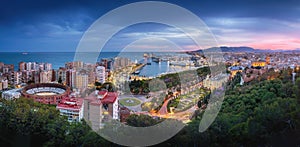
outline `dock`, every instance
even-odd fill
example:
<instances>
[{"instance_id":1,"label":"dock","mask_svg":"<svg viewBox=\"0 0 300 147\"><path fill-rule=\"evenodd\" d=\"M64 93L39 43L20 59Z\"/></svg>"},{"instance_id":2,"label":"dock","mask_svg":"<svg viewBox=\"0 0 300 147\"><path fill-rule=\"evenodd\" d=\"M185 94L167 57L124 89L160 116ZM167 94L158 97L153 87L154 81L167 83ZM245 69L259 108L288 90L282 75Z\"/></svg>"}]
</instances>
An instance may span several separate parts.
<instances>
[{"instance_id":1,"label":"dock","mask_svg":"<svg viewBox=\"0 0 300 147\"><path fill-rule=\"evenodd\" d=\"M131 72L131 74L133 74L144 67L146 64L138 64L140 65L136 64L138 65L134 66Z\"/></svg>"}]
</instances>

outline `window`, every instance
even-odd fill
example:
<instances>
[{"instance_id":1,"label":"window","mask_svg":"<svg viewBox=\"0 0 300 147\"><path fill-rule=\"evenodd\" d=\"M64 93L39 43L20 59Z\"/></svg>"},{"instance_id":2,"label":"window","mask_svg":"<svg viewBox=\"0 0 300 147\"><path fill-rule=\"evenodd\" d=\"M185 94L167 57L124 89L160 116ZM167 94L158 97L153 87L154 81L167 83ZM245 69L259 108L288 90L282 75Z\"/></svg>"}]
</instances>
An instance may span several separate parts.
<instances>
[{"instance_id":1,"label":"window","mask_svg":"<svg viewBox=\"0 0 300 147\"><path fill-rule=\"evenodd\" d=\"M108 110L108 104L103 104L103 108L106 110Z\"/></svg>"}]
</instances>

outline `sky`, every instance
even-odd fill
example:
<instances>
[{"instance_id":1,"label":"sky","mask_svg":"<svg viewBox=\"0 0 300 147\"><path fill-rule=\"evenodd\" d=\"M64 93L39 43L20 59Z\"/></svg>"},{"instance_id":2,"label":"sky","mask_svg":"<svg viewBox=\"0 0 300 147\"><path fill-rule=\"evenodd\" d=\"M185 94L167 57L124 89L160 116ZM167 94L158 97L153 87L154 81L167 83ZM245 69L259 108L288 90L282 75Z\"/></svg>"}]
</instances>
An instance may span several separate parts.
<instances>
[{"instance_id":1,"label":"sky","mask_svg":"<svg viewBox=\"0 0 300 147\"><path fill-rule=\"evenodd\" d=\"M104 1L100 0L92 1L50 0L52 1L38 0L2 0L0 7L0 52L56 52L60 51L65 52L74 52L84 33L97 19L110 11L123 5L140 1L124 0L116 0ZM300 48L300 0L198 0L188 0L184 1L176 0L167 0L163 2L172 3L189 10L203 20L215 37L219 46L247 46L259 49L295 49ZM166 48L160 44L164 40L173 39L173 41L185 50L193 50L198 49L188 37L182 34L182 32L166 25L151 23L144 23L131 26L122 30L113 36L105 46L106 51L111 51L131 45L137 48L145 48L149 49ZM177 19L180 20L180 15Z\"/></svg>"}]
</instances>

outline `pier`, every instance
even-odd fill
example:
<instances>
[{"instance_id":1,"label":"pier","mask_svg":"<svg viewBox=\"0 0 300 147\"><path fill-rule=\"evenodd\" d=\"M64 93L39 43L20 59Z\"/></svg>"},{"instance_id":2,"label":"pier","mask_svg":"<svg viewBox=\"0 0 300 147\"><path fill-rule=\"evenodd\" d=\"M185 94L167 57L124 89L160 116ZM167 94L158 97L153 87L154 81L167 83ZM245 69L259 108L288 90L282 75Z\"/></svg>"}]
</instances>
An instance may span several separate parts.
<instances>
[{"instance_id":1,"label":"pier","mask_svg":"<svg viewBox=\"0 0 300 147\"><path fill-rule=\"evenodd\" d=\"M146 64L138 64L140 65L136 64L132 69L131 74L133 74L143 68Z\"/></svg>"}]
</instances>

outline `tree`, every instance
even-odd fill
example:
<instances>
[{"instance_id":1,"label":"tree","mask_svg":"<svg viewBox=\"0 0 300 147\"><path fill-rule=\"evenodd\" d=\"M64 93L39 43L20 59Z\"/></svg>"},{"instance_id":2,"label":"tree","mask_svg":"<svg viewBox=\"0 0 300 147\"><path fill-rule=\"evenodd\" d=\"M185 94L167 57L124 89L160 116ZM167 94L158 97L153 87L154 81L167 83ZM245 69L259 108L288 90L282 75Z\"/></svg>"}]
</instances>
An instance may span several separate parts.
<instances>
[{"instance_id":1,"label":"tree","mask_svg":"<svg viewBox=\"0 0 300 147\"><path fill-rule=\"evenodd\" d=\"M98 82L95 82L95 86L102 86L102 83Z\"/></svg>"},{"instance_id":2,"label":"tree","mask_svg":"<svg viewBox=\"0 0 300 147\"><path fill-rule=\"evenodd\" d=\"M21 98L13 101L8 101L1 99L2 104L3 108L0 112L0 145L7 146L16 146L18 142L22 142L24 146L73 146L92 145L96 146L98 142L99 143L108 145L109 143L99 136L95 134L83 120L81 123L69 123L66 117L60 115L59 111L55 107L42 104L34 102L33 99ZM94 140L91 143L91 137Z\"/></svg>"},{"instance_id":3,"label":"tree","mask_svg":"<svg viewBox=\"0 0 300 147\"><path fill-rule=\"evenodd\" d=\"M62 77L60 76L58 80L58 83L62 84Z\"/></svg>"},{"instance_id":4,"label":"tree","mask_svg":"<svg viewBox=\"0 0 300 147\"><path fill-rule=\"evenodd\" d=\"M296 78L298 79L296 80L294 90L295 88L296 98L297 98L299 103L300 103L300 78Z\"/></svg>"},{"instance_id":5,"label":"tree","mask_svg":"<svg viewBox=\"0 0 300 147\"><path fill-rule=\"evenodd\" d=\"M288 70L284 70L282 71L281 72L280 79L284 82L282 83L286 83L290 81L291 81L292 76L291 78L291 72Z\"/></svg>"},{"instance_id":6,"label":"tree","mask_svg":"<svg viewBox=\"0 0 300 147\"><path fill-rule=\"evenodd\" d=\"M201 108L202 106L202 101L200 99L197 104L198 108Z\"/></svg>"},{"instance_id":7,"label":"tree","mask_svg":"<svg viewBox=\"0 0 300 147\"><path fill-rule=\"evenodd\" d=\"M143 127L152 126L160 122L147 115L139 115L133 114L131 115L126 119L126 123L131 126L138 127Z\"/></svg>"},{"instance_id":8,"label":"tree","mask_svg":"<svg viewBox=\"0 0 300 147\"><path fill-rule=\"evenodd\" d=\"M107 83L103 83L100 89L105 89L109 91L110 92L116 92L117 90L113 83L109 82L105 82Z\"/></svg>"},{"instance_id":9,"label":"tree","mask_svg":"<svg viewBox=\"0 0 300 147\"><path fill-rule=\"evenodd\" d=\"M27 83L28 85L36 83L32 80L29 80Z\"/></svg>"}]
</instances>

